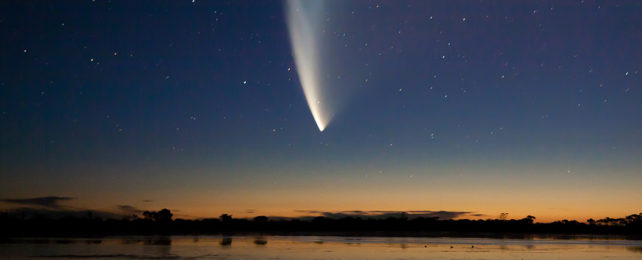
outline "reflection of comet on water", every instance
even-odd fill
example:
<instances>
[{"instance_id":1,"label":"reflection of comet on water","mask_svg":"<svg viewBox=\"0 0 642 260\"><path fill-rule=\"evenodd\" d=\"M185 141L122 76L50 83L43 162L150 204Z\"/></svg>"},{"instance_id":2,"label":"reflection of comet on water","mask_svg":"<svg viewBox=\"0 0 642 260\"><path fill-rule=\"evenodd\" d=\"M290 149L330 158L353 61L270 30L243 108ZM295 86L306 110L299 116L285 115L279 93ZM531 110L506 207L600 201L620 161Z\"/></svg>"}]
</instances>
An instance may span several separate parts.
<instances>
[{"instance_id":1,"label":"reflection of comet on water","mask_svg":"<svg viewBox=\"0 0 642 260\"><path fill-rule=\"evenodd\" d=\"M297 70L304 94L314 119L320 131L324 130L331 118L328 106L323 100L320 77L321 73L321 67L320 52L318 44L317 33L321 30L317 27L322 20L320 12L324 1L287 0L287 22Z\"/></svg>"}]
</instances>

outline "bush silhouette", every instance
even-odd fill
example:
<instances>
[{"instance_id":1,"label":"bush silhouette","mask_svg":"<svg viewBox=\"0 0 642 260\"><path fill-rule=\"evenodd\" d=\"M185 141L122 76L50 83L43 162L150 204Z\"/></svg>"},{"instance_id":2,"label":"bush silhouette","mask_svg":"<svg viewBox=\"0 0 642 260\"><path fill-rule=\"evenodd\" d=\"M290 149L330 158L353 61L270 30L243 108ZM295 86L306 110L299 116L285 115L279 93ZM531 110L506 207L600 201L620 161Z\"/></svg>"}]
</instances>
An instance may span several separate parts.
<instances>
[{"instance_id":1,"label":"bush silhouette","mask_svg":"<svg viewBox=\"0 0 642 260\"><path fill-rule=\"evenodd\" d=\"M172 221L172 217L173 215L170 210L166 209L163 209L157 212L155 211L144 211L143 214L144 219L150 220L155 222L168 223Z\"/></svg>"}]
</instances>

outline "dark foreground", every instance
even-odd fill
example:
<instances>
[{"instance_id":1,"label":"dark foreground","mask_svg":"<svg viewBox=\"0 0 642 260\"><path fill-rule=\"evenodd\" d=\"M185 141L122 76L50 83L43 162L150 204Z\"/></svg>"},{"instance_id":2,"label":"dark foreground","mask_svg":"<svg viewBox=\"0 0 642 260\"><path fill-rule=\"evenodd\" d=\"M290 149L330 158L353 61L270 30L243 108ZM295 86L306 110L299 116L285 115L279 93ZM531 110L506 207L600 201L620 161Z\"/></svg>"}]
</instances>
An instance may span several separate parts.
<instances>
[{"instance_id":1,"label":"dark foreground","mask_svg":"<svg viewBox=\"0 0 642 260\"><path fill-rule=\"evenodd\" d=\"M235 219L228 215L224 215L216 219L202 219L196 220L172 219L172 214L167 209L156 212L146 212L143 218L106 219L89 217L72 217L50 218L42 216L18 217L7 214L0 215L0 237L51 236L90 236L135 235L237 234L257 233L262 234L296 235L317 234L324 235L379 236L461 236L484 237L528 237L532 235L552 234L572 237L578 235L616 236L630 239L640 239L642 235L642 214L631 215L624 218L608 218L595 221L590 219L587 223L566 220L549 223L535 223L532 216L517 220L441 220L434 218L419 218L409 219L403 215L381 219L345 217L337 219L321 217L306 219L270 219L266 217L257 217L253 219Z\"/></svg>"}]
</instances>

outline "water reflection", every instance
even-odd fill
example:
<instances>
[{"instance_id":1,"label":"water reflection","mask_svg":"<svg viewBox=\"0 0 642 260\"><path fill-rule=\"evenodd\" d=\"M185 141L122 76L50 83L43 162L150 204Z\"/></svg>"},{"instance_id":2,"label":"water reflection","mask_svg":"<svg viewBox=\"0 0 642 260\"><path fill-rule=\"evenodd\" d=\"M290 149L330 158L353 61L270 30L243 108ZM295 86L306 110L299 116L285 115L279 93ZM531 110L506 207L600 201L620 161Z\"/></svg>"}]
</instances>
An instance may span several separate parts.
<instances>
[{"instance_id":1,"label":"water reflection","mask_svg":"<svg viewBox=\"0 0 642 260\"><path fill-rule=\"evenodd\" d=\"M155 245L166 246L170 246L172 242L172 240L168 237L164 237L160 238L155 238L151 239L143 240L143 244L146 245Z\"/></svg>"},{"instance_id":2,"label":"water reflection","mask_svg":"<svg viewBox=\"0 0 642 260\"><path fill-rule=\"evenodd\" d=\"M224 237L224 239L223 237L219 244L224 247L230 247L232 244L232 238L228 237Z\"/></svg>"},{"instance_id":3,"label":"water reflection","mask_svg":"<svg viewBox=\"0 0 642 260\"><path fill-rule=\"evenodd\" d=\"M256 245L263 246L267 245L268 240L262 237L259 237L254 240L254 244Z\"/></svg>"},{"instance_id":4,"label":"water reflection","mask_svg":"<svg viewBox=\"0 0 642 260\"><path fill-rule=\"evenodd\" d=\"M147 239L142 239L143 248L143 252L145 255L149 255L163 257L176 257L171 252L172 246L172 241L171 237L165 236L161 236L159 237L154 237Z\"/></svg>"},{"instance_id":5,"label":"water reflection","mask_svg":"<svg viewBox=\"0 0 642 260\"><path fill-rule=\"evenodd\" d=\"M71 244L75 242L73 240L63 239L57 239L59 240L54 240L54 243L57 244Z\"/></svg>"},{"instance_id":6,"label":"water reflection","mask_svg":"<svg viewBox=\"0 0 642 260\"><path fill-rule=\"evenodd\" d=\"M455 260L472 259L555 259L583 260L612 259L639 259L642 252L642 241L622 240L559 240L527 239L453 238L373 237L272 236L152 236L148 237L130 237L91 239L73 238L33 239L10 239L0 240L0 259L31 259L31 257L101 259L283 259L427 259L451 259Z\"/></svg>"},{"instance_id":7,"label":"water reflection","mask_svg":"<svg viewBox=\"0 0 642 260\"><path fill-rule=\"evenodd\" d=\"M88 244L101 244L102 242L102 240L98 239L88 239L90 240L86 240L85 243Z\"/></svg>"},{"instance_id":8,"label":"water reflection","mask_svg":"<svg viewBox=\"0 0 642 260\"><path fill-rule=\"evenodd\" d=\"M149 237L131 238L119 239L120 243L124 245L140 244L147 245L155 245L170 246L172 243L172 238L168 236L161 236L159 237Z\"/></svg>"}]
</instances>

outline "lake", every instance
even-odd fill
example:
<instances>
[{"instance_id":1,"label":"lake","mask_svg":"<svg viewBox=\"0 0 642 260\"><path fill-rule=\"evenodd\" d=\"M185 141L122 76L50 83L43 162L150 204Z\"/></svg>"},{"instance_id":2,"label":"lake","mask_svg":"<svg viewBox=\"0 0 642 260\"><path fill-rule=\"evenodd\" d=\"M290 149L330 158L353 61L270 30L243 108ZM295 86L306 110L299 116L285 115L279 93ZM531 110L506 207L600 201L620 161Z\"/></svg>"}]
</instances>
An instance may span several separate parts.
<instances>
[{"instance_id":1,"label":"lake","mask_svg":"<svg viewBox=\"0 0 642 260\"><path fill-rule=\"evenodd\" d=\"M579 259L585 260L598 259L642 259L642 240L602 239L504 239L484 238L418 237L351 237L329 236L134 236L99 238L22 238L0 241L0 259L7 259L450 259L562 259L566 260Z\"/></svg>"}]
</instances>

